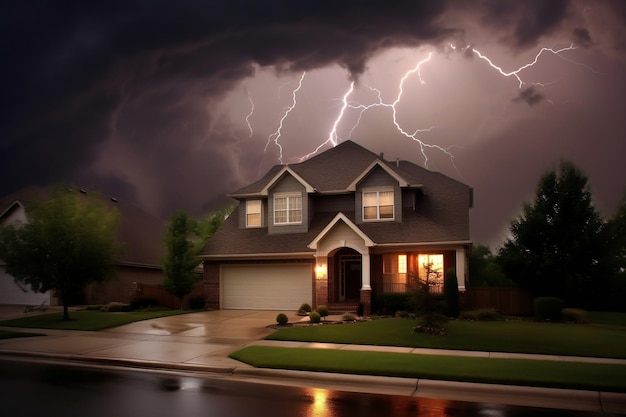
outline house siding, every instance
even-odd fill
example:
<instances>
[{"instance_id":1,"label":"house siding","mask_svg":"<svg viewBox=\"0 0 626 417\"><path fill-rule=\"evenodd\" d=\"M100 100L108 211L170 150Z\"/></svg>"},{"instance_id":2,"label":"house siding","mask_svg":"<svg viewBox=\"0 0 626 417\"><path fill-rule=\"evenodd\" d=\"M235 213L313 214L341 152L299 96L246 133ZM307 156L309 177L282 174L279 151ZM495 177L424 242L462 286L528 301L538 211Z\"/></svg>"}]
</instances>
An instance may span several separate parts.
<instances>
[{"instance_id":1,"label":"house siding","mask_svg":"<svg viewBox=\"0 0 626 417\"><path fill-rule=\"evenodd\" d=\"M267 221L268 229L268 234L304 233L308 231L309 211L309 200L304 186L291 175L286 175L280 179L270 191L268 199ZM282 225L278 226L274 225L274 196L280 193L299 193L302 198L302 223L295 225Z\"/></svg>"},{"instance_id":2,"label":"house siding","mask_svg":"<svg viewBox=\"0 0 626 417\"><path fill-rule=\"evenodd\" d=\"M376 167L365 177L357 187L354 200L355 200L354 206L356 222L358 224L363 223L363 206L362 194L363 190L368 188L393 187L394 193L394 222L402 222L402 194L398 182L380 167Z\"/></svg>"}]
</instances>

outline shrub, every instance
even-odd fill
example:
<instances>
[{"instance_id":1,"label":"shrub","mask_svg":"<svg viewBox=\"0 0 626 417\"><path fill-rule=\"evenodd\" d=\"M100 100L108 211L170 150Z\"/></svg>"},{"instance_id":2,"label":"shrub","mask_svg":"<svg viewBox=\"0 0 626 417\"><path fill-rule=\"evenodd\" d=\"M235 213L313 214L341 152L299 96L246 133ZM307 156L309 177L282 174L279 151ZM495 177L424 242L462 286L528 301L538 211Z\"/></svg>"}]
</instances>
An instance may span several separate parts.
<instances>
[{"instance_id":1,"label":"shrub","mask_svg":"<svg viewBox=\"0 0 626 417\"><path fill-rule=\"evenodd\" d=\"M360 301L357 307L357 313L358 317L363 317L364 315L364 304L361 302Z\"/></svg>"},{"instance_id":2,"label":"shrub","mask_svg":"<svg viewBox=\"0 0 626 417\"><path fill-rule=\"evenodd\" d=\"M320 315L317 311L314 311L309 314L310 322L313 323L319 323L320 321L321 316Z\"/></svg>"},{"instance_id":3,"label":"shrub","mask_svg":"<svg viewBox=\"0 0 626 417\"><path fill-rule=\"evenodd\" d=\"M344 313L342 317L342 320L345 321L355 321L356 319L356 317L350 313Z\"/></svg>"},{"instance_id":4,"label":"shrub","mask_svg":"<svg viewBox=\"0 0 626 417\"><path fill-rule=\"evenodd\" d=\"M376 293L373 300L372 310L381 315L395 315L396 311L401 310L410 310L409 303L410 293Z\"/></svg>"},{"instance_id":5,"label":"shrub","mask_svg":"<svg viewBox=\"0 0 626 417\"><path fill-rule=\"evenodd\" d=\"M283 313L279 313L276 317L276 322L280 325L284 325L288 323L288 319L287 315Z\"/></svg>"},{"instance_id":6,"label":"shrub","mask_svg":"<svg viewBox=\"0 0 626 417\"><path fill-rule=\"evenodd\" d=\"M458 284L456 275L456 271L453 267L447 270L445 277L443 293L446 304L446 314L450 317L458 317L459 313L459 297Z\"/></svg>"},{"instance_id":7,"label":"shrub","mask_svg":"<svg viewBox=\"0 0 626 417\"><path fill-rule=\"evenodd\" d=\"M557 297L537 297L534 301L534 309L535 317L540 320L561 320L561 311L564 307L564 303L563 300Z\"/></svg>"},{"instance_id":8,"label":"shrub","mask_svg":"<svg viewBox=\"0 0 626 417\"><path fill-rule=\"evenodd\" d=\"M146 297L135 297L131 302L131 309L134 310L142 310L147 308L150 307L158 306L159 304L156 298Z\"/></svg>"},{"instance_id":9,"label":"shrub","mask_svg":"<svg viewBox=\"0 0 626 417\"><path fill-rule=\"evenodd\" d=\"M579 324L588 322L587 313L584 309L568 308L564 308L561 312L561 316L563 321L570 322L579 323Z\"/></svg>"},{"instance_id":10,"label":"shrub","mask_svg":"<svg viewBox=\"0 0 626 417\"><path fill-rule=\"evenodd\" d=\"M189 299L189 308L193 310L197 310L204 309L205 305L205 301L204 297L200 296L194 296Z\"/></svg>"},{"instance_id":11,"label":"shrub","mask_svg":"<svg viewBox=\"0 0 626 417\"><path fill-rule=\"evenodd\" d=\"M431 335L441 335L445 334L445 329L444 325L448 322L448 318L445 315L437 313L430 313L432 314L427 314L420 318L418 322L418 325L413 328L413 331L417 333L423 333Z\"/></svg>"},{"instance_id":12,"label":"shrub","mask_svg":"<svg viewBox=\"0 0 626 417\"><path fill-rule=\"evenodd\" d=\"M474 310L464 311L460 313L460 318L465 320L482 321L494 321L499 320L502 318L495 308L482 308Z\"/></svg>"},{"instance_id":13,"label":"shrub","mask_svg":"<svg viewBox=\"0 0 626 417\"><path fill-rule=\"evenodd\" d=\"M321 318L326 317L329 315L329 311L326 305L319 305L316 310L316 311L320 316Z\"/></svg>"},{"instance_id":14,"label":"shrub","mask_svg":"<svg viewBox=\"0 0 626 417\"><path fill-rule=\"evenodd\" d=\"M312 310L311 306L307 303L303 303L298 310L297 314L300 315L308 315Z\"/></svg>"}]
</instances>

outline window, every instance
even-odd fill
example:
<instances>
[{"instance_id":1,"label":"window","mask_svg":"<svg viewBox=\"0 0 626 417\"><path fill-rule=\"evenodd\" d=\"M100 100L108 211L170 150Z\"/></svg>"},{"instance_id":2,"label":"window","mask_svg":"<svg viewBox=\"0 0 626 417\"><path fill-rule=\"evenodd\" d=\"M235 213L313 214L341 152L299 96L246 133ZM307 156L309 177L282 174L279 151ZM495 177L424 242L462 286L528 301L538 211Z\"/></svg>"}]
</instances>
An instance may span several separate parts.
<instances>
[{"instance_id":1,"label":"window","mask_svg":"<svg viewBox=\"0 0 626 417\"><path fill-rule=\"evenodd\" d=\"M381 291L386 293L393 292L406 292L407 276L407 254L385 254L383 257L383 285Z\"/></svg>"},{"instance_id":2,"label":"window","mask_svg":"<svg viewBox=\"0 0 626 417\"><path fill-rule=\"evenodd\" d=\"M443 267L444 269L443 260L443 254L420 254L418 258L419 266L419 276L420 280L427 283L436 292L441 291L443 287L444 274Z\"/></svg>"},{"instance_id":3,"label":"window","mask_svg":"<svg viewBox=\"0 0 626 417\"><path fill-rule=\"evenodd\" d=\"M368 191L363 193L363 220L394 220L394 191Z\"/></svg>"},{"instance_id":4,"label":"window","mask_svg":"<svg viewBox=\"0 0 626 417\"><path fill-rule=\"evenodd\" d=\"M291 194L289 195L276 195L274 198L274 224L277 225L298 224L302 224L302 196L299 194Z\"/></svg>"},{"instance_id":5,"label":"window","mask_svg":"<svg viewBox=\"0 0 626 417\"><path fill-rule=\"evenodd\" d=\"M261 227L261 200L246 200L246 227Z\"/></svg>"}]
</instances>

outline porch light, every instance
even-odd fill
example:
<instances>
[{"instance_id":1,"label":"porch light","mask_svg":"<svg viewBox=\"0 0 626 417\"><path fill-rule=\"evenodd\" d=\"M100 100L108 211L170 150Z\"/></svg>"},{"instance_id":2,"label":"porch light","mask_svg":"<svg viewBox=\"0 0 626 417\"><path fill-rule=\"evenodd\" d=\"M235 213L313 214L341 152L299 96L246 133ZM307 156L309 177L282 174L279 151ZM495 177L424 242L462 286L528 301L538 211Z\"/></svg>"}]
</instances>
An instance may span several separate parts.
<instances>
[{"instance_id":1,"label":"porch light","mask_svg":"<svg viewBox=\"0 0 626 417\"><path fill-rule=\"evenodd\" d=\"M318 264L315 268L316 278L320 279L325 277L327 269L326 270L326 265L322 264Z\"/></svg>"}]
</instances>

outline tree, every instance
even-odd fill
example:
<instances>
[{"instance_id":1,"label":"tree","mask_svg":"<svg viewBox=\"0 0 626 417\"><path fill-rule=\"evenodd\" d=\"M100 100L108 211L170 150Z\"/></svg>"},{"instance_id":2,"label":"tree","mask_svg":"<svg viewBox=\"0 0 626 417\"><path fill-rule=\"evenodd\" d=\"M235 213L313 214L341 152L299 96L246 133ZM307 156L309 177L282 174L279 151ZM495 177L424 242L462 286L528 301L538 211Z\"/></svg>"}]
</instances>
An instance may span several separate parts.
<instances>
[{"instance_id":1,"label":"tree","mask_svg":"<svg viewBox=\"0 0 626 417\"><path fill-rule=\"evenodd\" d=\"M623 300L626 298L626 191L622 198L622 200L614 217L608 221L607 226L610 236L611 254L611 258L613 269L610 279L606 309L620 311L626 311L626 305Z\"/></svg>"},{"instance_id":2,"label":"tree","mask_svg":"<svg viewBox=\"0 0 626 417\"><path fill-rule=\"evenodd\" d=\"M171 217L164 241L165 241L167 253L164 263L164 272L166 276L164 283L166 290L175 296L179 298L182 308L182 301L183 297L191 292L198 279L195 269L200 263L196 255L193 244L189 239L195 227L195 221L189 217L186 213L179 211Z\"/></svg>"},{"instance_id":3,"label":"tree","mask_svg":"<svg viewBox=\"0 0 626 417\"><path fill-rule=\"evenodd\" d=\"M606 289L606 259L608 251L606 230L601 217L594 207L587 177L570 162L562 161L558 170L549 171L539 181L534 202L523 205L522 214L511 223L511 236L499 250L498 260L507 276L535 296L544 295L562 297L570 306L586 306L599 301L600 290Z\"/></svg>"},{"instance_id":4,"label":"tree","mask_svg":"<svg viewBox=\"0 0 626 417\"><path fill-rule=\"evenodd\" d=\"M501 266L497 263L497 259L492 253L489 247L482 245L477 245L472 248L469 259L470 284L474 286L509 286L513 285L512 281L507 278L503 272Z\"/></svg>"},{"instance_id":5,"label":"tree","mask_svg":"<svg viewBox=\"0 0 626 417\"><path fill-rule=\"evenodd\" d=\"M179 299L181 307L183 298L192 291L199 277L195 270L200 263L197 255L206 242L223 222L232 210L232 207L215 212L199 220L190 217L185 212L179 211L172 215L164 240L166 245L167 254L164 260L164 271L166 276L164 282L165 289Z\"/></svg>"},{"instance_id":6,"label":"tree","mask_svg":"<svg viewBox=\"0 0 626 417\"><path fill-rule=\"evenodd\" d=\"M85 287L92 282L102 281L114 271L114 263L121 249L116 244L115 232L120 219L116 209L107 207L97 196L89 196L67 188L59 188L51 194L51 198L39 201L34 201L26 205L27 224L8 225L0 229L0 257L6 264L6 272L13 276L16 283L27 284L34 292L56 291L63 305L63 320L69 320L68 307L73 295L84 292Z\"/></svg>"}]
</instances>

